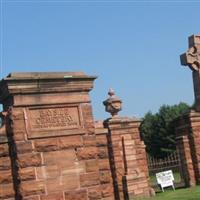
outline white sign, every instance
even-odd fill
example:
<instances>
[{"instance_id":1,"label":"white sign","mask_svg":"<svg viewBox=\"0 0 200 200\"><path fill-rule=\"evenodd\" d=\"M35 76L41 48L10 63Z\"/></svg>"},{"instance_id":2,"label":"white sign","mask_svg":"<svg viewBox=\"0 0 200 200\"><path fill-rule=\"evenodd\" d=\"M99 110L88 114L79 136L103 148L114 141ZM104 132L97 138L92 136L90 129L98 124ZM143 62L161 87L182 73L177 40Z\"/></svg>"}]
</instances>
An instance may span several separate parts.
<instances>
[{"instance_id":1,"label":"white sign","mask_svg":"<svg viewBox=\"0 0 200 200\"><path fill-rule=\"evenodd\" d=\"M172 186L173 190L174 188L175 190L173 182L174 180L174 178L172 170L167 170L169 171L165 171L158 173L156 173L157 183L160 184L162 190L164 193L164 187L167 187Z\"/></svg>"}]
</instances>

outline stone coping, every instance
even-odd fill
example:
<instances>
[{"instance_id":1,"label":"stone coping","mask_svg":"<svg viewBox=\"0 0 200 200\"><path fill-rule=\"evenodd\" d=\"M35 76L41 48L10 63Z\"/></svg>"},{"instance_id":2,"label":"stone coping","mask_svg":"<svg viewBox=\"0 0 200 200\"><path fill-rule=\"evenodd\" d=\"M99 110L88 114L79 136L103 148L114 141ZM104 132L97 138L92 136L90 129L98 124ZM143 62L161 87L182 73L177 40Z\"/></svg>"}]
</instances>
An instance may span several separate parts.
<instances>
[{"instance_id":1,"label":"stone coping","mask_svg":"<svg viewBox=\"0 0 200 200\"><path fill-rule=\"evenodd\" d=\"M11 94L16 97L16 95L20 96L27 95L23 97L27 97L31 94L36 94L37 96L41 94L48 93L62 93L83 92L89 92L93 87L93 82L98 76L89 76L82 72L13 72L6 77L0 81L0 102L4 101L8 98L12 98Z\"/></svg>"},{"instance_id":2,"label":"stone coping","mask_svg":"<svg viewBox=\"0 0 200 200\"><path fill-rule=\"evenodd\" d=\"M86 78L95 79L98 77L96 76L89 76L87 75L83 72L12 72L5 78L2 80L19 80L36 79L65 79L72 78L70 79L77 78Z\"/></svg>"}]
</instances>

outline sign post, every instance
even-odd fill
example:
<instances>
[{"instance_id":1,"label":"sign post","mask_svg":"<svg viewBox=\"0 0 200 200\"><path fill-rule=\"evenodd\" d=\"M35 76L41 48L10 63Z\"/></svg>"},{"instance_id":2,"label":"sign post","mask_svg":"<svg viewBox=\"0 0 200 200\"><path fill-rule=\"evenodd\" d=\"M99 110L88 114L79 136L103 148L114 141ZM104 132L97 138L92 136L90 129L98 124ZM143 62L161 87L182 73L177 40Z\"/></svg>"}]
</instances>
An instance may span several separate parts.
<instances>
[{"instance_id":1,"label":"sign post","mask_svg":"<svg viewBox=\"0 0 200 200\"><path fill-rule=\"evenodd\" d=\"M169 187L170 185L173 189L174 190L175 190L174 183L173 184L174 178L172 170L167 170L169 171L165 171L158 173L156 173L156 175L157 183L160 184L162 190L164 193L164 187Z\"/></svg>"}]
</instances>

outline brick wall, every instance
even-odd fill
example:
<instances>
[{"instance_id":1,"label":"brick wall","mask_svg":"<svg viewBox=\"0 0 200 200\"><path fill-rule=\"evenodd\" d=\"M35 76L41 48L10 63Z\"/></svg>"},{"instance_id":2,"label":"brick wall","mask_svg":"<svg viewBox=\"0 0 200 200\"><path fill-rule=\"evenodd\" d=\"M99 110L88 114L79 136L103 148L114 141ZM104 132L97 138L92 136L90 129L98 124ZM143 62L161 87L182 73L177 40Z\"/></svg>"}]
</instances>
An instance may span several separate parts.
<instances>
[{"instance_id":1,"label":"brick wall","mask_svg":"<svg viewBox=\"0 0 200 200\"><path fill-rule=\"evenodd\" d=\"M5 126L1 127L0 134L1 139L0 146L0 168L1 172L0 179L0 198L6 200L92 200L101 199L103 200L124 199L151 195L151 189L148 183L148 172L146 160L145 147L139 136L139 121L128 118L115 118L102 122L94 122L90 100L88 92L92 89L95 77L88 76L83 73L13 73L0 82L0 101L3 105L4 111L6 114Z\"/></svg>"},{"instance_id":2,"label":"brick wall","mask_svg":"<svg viewBox=\"0 0 200 200\"><path fill-rule=\"evenodd\" d=\"M113 183L111 171L109 160L109 150L108 152L109 146L108 140L107 138L108 134L108 130L103 127L103 121L96 121L95 124L96 141L96 145L98 149L98 163L100 176L101 190L102 194L102 198L110 199L108 200L114 199L114 196Z\"/></svg>"},{"instance_id":3,"label":"brick wall","mask_svg":"<svg viewBox=\"0 0 200 200\"><path fill-rule=\"evenodd\" d=\"M92 129L94 130L94 124L90 123L91 117L91 108L89 104L88 105L84 104L82 108L84 113L84 118L87 122L87 128L90 129L90 134L74 135L61 136L57 137L40 138L28 139L26 133L26 126L24 112L23 108L13 108L12 113L12 117L13 137L12 150L15 155L14 161L15 165L15 178L18 180L16 189L17 199L28 199L41 200L50 199L55 200L74 199L100 199L110 197L112 196L112 191L111 178L108 163L108 154L104 139L102 135L98 135L98 141Z\"/></svg>"},{"instance_id":4,"label":"brick wall","mask_svg":"<svg viewBox=\"0 0 200 200\"><path fill-rule=\"evenodd\" d=\"M1 158L0 170L5 170L1 182L1 189L0 194L4 200L7 197L15 197L16 200L56 200L101 199L110 197L110 190L108 176L110 175L104 171L99 169L98 161L100 157L106 158L106 151L104 147L97 147L94 123L91 105L88 92L92 89L95 77L88 76L83 73L15 73L2 80L0 84L1 96L0 101L3 105L5 111L9 110L9 117L10 121L6 123L6 135L10 135L9 144L7 140L0 146L5 151ZM8 143L9 145L9 156L8 153ZM14 186L11 185L13 180ZM12 162L9 161L12 157Z\"/></svg>"}]
</instances>

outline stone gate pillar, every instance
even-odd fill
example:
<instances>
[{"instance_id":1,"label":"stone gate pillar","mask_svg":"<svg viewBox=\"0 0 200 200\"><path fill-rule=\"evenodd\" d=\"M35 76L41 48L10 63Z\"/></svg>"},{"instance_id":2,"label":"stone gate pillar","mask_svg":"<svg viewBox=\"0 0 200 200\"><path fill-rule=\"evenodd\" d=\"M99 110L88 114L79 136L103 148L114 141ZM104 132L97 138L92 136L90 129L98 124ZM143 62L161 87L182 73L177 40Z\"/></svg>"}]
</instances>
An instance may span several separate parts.
<instances>
[{"instance_id":1,"label":"stone gate pillar","mask_svg":"<svg viewBox=\"0 0 200 200\"><path fill-rule=\"evenodd\" d=\"M98 161L99 155L97 145L89 93L93 86L93 82L96 77L88 76L83 73L67 73L12 73L0 82L0 101L7 116L6 127L4 126L0 132L0 136L5 138L4 142L0 142L0 149L4 149L4 153L0 157L0 199L9 200L22 200L83 200L112 199L112 185L109 184L109 173L106 174L106 182L103 173L99 169L99 165Z\"/></svg>"},{"instance_id":2,"label":"stone gate pillar","mask_svg":"<svg viewBox=\"0 0 200 200\"><path fill-rule=\"evenodd\" d=\"M11 137L7 134L11 131L8 128L7 124L11 123L10 122L9 111L7 112L1 112L0 115L1 119L0 138L0 199L5 199L14 200L15 198L15 193L13 181L12 172L12 166L11 164L12 162L9 145L11 141Z\"/></svg>"},{"instance_id":3,"label":"stone gate pillar","mask_svg":"<svg viewBox=\"0 0 200 200\"><path fill-rule=\"evenodd\" d=\"M111 89L109 92L110 97L103 103L106 107L106 111L111 113L112 117L104 121L104 125L108 130L108 141L109 151L110 163L112 174L115 195L115 199L118 200L134 198L139 197L149 197L153 192L149 185L149 178L147 162L146 157L145 146L143 142L140 138L139 132L140 120L135 118L121 117L116 114L121 110L121 100L117 98Z\"/></svg>"},{"instance_id":4,"label":"stone gate pillar","mask_svg":"<svg viewBox=\"0 0 200 200\"><path fill-rule=\"evenodd\" d=\"M200 35L192 35L189 39L189 48L187 52L181 55L181 64L188 66L192 70L193 78L194 90L194 94L195 100L193 108L187 113L175 121L176 127L177 144L181 155L182 166L183 170L183 177L187 186L192 186L200 183Z\"/></svg>"},{"instance_id":5,"label":"stone gate pillar","mask_svg":"<svg viewBox=\"0 0 200 200\"><path fill-rule=\"evenodd\" d=\"M200 156L199 158L200 152L199 146L200 144L200 136L199 132L200 128L200 113L198 113L194 111L191 111L180 117L175 121L176 129L176 134L177 146L179 150L181 159L181 164L182 170L181 174L186 186L193 186L199 183L200 174L199 172L200 168L200 164L198 164L200 161Z\"/></svg>"}]
</instances>

